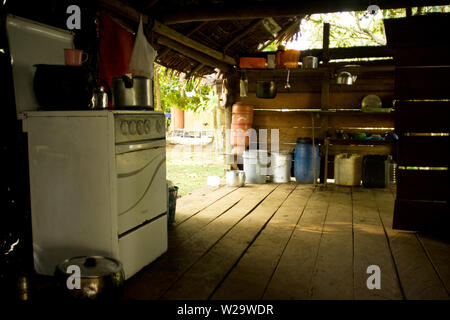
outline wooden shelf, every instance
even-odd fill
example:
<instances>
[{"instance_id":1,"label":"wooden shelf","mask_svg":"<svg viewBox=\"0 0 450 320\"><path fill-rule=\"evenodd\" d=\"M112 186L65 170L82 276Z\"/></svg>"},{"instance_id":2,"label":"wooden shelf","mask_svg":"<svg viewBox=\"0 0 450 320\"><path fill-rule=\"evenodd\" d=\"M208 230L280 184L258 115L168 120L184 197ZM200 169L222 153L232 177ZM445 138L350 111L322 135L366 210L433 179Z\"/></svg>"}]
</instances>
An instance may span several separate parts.
<instances>
[{"instance_id":1,"label":"wooden shelf","mask_svg":"<svg viewBox=\"0 0 450 320\"><path fill-rule=\"evenodd\" d=\"M306 109L259 109L257 108L253 111L272 112L283 112L290 113L288 112L299 113L312 113L324 115L354 115L358 116L369 115L389 115L394 113L394 111L390 112L364 112L358 109L348 109L334 110L332 109L324 110L316 108L312 109L304 108Z\"/></svg>"},{"instance_id":2,"label":"wooden shelf","mask_svg":"<svg viewBox=\"0 0 450 320\"><path fill-rule=\"evenodd\" d=\"M346 67L339 65L319 66L318 68L314 69L289 68L291 75L323 75L329 73L333 73L337 70L343 70L351 72L356 74L374 72L391 72L395 71L395 66L391 65L378 65L370 66L358 65L357 62L350 62L347 64L352 66ZM288 69L285 68L281 69L241 69L241 71L245 71L247 74L256 73L260 73L264 74L271 73L275 75L286 75Z\"/></svg>"},{"instance_id":3,"label":"wooden shelf","mask_svg":"<svg viewBox=\"0 0 450 320\"><path fill-rule=\"evenodd\" d=\"M395 141L378 140L368 139L330 139L330 145L336 144L343 145L392 145Z\"/></svg>"}]
</instances>

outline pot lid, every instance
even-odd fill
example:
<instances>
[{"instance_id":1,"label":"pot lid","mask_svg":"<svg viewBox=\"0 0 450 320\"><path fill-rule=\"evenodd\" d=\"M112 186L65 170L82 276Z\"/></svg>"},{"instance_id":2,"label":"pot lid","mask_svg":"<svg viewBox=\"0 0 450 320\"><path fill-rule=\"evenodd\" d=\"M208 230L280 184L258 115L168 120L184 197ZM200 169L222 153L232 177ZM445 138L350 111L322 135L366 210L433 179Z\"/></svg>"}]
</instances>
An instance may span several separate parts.
<instances>
[{"instance_id":1,"label":"pot lid","mask_svg":"<svg viewBox=\"0 0 450 320\"><path fill-rule=\"evenodd\" d=\"M60 272L67 273L68 267L72 265L77 265L80 269L81 277L89 278L98 277L102 277L110 275L114 273L121 272L122 268L122 264L117 260L111 258L100 256L81 256L65 260L57 266Z\"/></svg>"}]
</instances>

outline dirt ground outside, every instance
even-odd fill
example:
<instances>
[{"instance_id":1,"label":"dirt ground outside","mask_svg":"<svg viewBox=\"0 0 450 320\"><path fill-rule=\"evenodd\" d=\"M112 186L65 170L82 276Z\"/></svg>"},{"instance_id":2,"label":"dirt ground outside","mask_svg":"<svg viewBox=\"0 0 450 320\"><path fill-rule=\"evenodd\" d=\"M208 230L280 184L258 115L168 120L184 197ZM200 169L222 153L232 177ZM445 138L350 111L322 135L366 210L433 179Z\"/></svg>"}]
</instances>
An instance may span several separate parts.
<instances>
[{"instance_id":1,"label":"dirt ground outside","mask_svg":"<svg viewBox=\"0 0 450 320\"><path fill-rule=\"evenodd\" d=\"M168 144L166 153L167 161L167 179L173 182L174 186L178 186L178 195L184 196L197 189L207 186L207 176L219 176L222 180L225 175L225 161L223 155L220 155L215 152L213 143L205 146L193 145L176 145Z\"/></svg>"}]
</instances>

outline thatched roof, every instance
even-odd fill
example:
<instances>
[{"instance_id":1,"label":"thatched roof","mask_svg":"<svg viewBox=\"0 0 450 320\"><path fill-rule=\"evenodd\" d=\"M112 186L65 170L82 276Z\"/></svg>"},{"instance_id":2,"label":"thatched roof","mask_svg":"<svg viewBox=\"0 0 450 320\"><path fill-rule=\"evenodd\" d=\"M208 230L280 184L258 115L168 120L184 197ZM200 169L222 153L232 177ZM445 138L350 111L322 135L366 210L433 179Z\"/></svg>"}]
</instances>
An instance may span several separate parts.
<instances>
[{"instance_id":1,"label":"thatched roof","mask_svg":"<svg viewBox=\"0 0 450 320\"><path fill-rule=\"evenodd\" d=\"M143 14L148 25L148 33L149 39L158 51L157 63L190 75L200 76L213 73L216 68L226 71L233 70L238 62L239 55L257 52L276 39L286 40L292 37L299 29L301 18L307 14L325 12L357 10L365 10L370 1L352 0L341 1L333 0L305 0L301 1L295 0L188 0L99 0L100 4L106 9L118 14L123 18L130 20L139 21L139 15ZM437 5L442 4L446 1L432 0L428 1L418 0L380 0L376 3L382 8L393 8L422 5ZM274 34L268 31L264 24L269 21L279 26L279 31Z\"/></svg>"},{"instance_id":2,"label":"thatched roof","mask_svg":"<svg viewBox=\"0 0 450 320\"><path fill-rule=\"evenodd\" d=\"M262 19L254 19L250 20L241 20L223 21L201 22L188 23L171 26L182 34L188 34L192 30L196 31L190 34L190 38L206 45L211 48L224 53L234 58L238 61L239 55L246 53L252 53L260 51L264 44L268 44L274 40L273 35L269 33L261 22ZM165 54L157 58L157 62L161 64L184 72L189 73L197 67L196 71L196 75L202 75L214 73L214 67L206 65L185 56L174 50L170 50ZM290 18L276 18L274 19L282 29L288 28L292 25L297 25L296 31L298 31L300 20L299 16ZM233 41L238 37L246 32L251 27L251 32L242 37L240 41ZM158 50L165 48L164 46L159 46Z\"/></svg>"}]
</instances>

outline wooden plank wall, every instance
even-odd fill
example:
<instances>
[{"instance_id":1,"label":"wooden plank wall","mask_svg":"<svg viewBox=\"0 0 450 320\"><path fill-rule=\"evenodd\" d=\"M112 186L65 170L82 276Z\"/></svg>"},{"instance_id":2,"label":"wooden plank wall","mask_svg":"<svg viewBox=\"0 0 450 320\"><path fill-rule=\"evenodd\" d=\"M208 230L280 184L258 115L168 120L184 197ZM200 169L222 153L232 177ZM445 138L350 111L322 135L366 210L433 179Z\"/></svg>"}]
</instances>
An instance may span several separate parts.
<instances>
[{"instance_id":1,"label":"wooden plank wall","mask_svg":"<svg viewBox=\"0 0 450 320\"><path fill-rule=\"evenodd\" d=\"M248 97L239 97L239 77L234 78L233 84L234 102L243 102L253 105L255 109L253 125L254 129L279 129L280 149L293 149L298 137L312 137L312 121L310 112L294 111L286 111L296 109L360 109L362 98L369 94L376 94L382 99L383 105L392 106L394 87L394 75L392 71L370 72L359 74L355 85L349 86L337 85L333 77L334 67L306 71L301 69L291 69L290 80L291 88L288 92L285 88L287 74L287 70L246 70L249 84L249 90ZM332 136L339 129L352 133L364 131L375 133L384 133L394 128L394 116L390 114L368 114L353 112L346 113L340 112L333 114L314 114L315 138L323 139L325 135ZM256 97L256 80L274 80L277 84L277 96L273 99L261 99ZM322 84L329 80L329 90L328 105L324 105L324 97L322 91ZM268 131L269 147L270 149L270 131ZM281 109L287 110L283 113Z\"/></svg>"},{"instance_id":2,"label":"wooden plank wall","mask_svg":"<svg viewBox=\"0 0 450 320\"><path fill-rule=\"evenodd\" d=\"M428 50L427 66L422 65L424 53L423 47L417 50L423 54L414 55L415 49L397 49L396 63L398 67L395 74L395 95L398 101L395 123L399 137L398 149L397 198L395 203L394 228L414 230L438 230L446 232L450 222L448 203L450 197L448 168L449 160L449 136L450 84L448 80L450 76L450 66L440 65L441 61L434 58L433 54L434 50ZM411 56L417 56L418 60L414 61ZM423 170L428 167L437 170ZM405 58L409 65L405 66ZM410 51L410 56L404 53Z\"/></svg>"}]
</instances>

